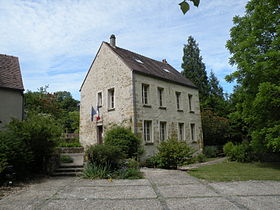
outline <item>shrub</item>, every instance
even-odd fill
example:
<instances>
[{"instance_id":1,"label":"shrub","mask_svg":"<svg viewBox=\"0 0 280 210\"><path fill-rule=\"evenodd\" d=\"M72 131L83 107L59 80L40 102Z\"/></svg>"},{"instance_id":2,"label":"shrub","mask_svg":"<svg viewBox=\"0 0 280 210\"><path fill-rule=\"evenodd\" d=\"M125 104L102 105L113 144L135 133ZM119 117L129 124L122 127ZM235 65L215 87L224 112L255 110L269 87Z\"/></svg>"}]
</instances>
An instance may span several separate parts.
<instances>
[{"instance_id":1,"label":"shrub","mask_svg":"<svg viewBox=\"0 0 280 210\"><path fill-rule=\"evenodd\" d=\"M105 179L111 177L110 168L108 165L103 165L87 164L84 169L82 173L82 176L85 178L97 179L97 178L101 179Z\"/></svg>"},{"instance_id":2,"label":"shrub","mask_svg":"<svg viewBox=\"0 0 280 210\"><path fill-rule=\"evenodd\" d=\"M30 166L33 161L33 156L31 151L26 144L26 143L16 136L11 130L7 129L8 130L0 131L0 169L1 167L0 174L5 171L6 167L9 165L13 166L14 169L16 173L17 178L22 178L27 175L30 170L31 166Z\"/></svg>"},{"instance_id":3,"label":"shrub","mask_svg":"<svg viewBox=\"0 0 280 210\"><path fill-rule=\"evenodd\" d=\"M160 159L158 155L153 155L155 156L152 156L146 159L144 163L145 166L151 168L155 168L159 167L160 163Z\"/></svg>"},{"instance_id":4,"label":"shrub","mask_svg":"<svg viewBox=\"0 0 280 210\"><path fill-rule=\"evenodd\" d=\"M140 167L139 164L139 162L132 158L128 158L130 159L126 159L124 162L123 166L129 168L136 168L136 169Z\"/></svg>"},{"instance_id":5,"label":"shrub","mask_svg":"<svg viewBox=\"0 0 280 210\"><path fill-rule=\"evenodd\" d=\"M120 149L115 146L100 144L90 146L86 152L86 155L90 164L93 164L97 166L106 166L113 170L119 168L121 164L121 162L124 158L124 154L123 153Z\"/></svg>"},{"instance_id":6,"label":"shrub","mask_svg":"<svg viewBox=\"0 0 280 210\"><path fill-rule=\"evenodd\" d=\"M115 146L119 148L120 148L123 153L125 154L126 158L137 157L143 152L140 139L133 134L130 129L129 129L122 127L117 126L106 132L104 140L106 146L107 145Z\"/></svg>"},{"instance_id":7,"label":"shrub","mask_svg":"<svg viewBox=\"0 0 280 210\"><path fill-rule=\"evenodd\" d=\"M73 159L68 155L61 155L60 158L60 162L65 163L73 163Z\"/></svg>"},{"instance_id":8,"label":"shrub","mask_svg":"<svg viewBox=\"0 0 280 210\"><path fill-rule=\"evenodd\" d=\"M201 163L206 161L206 156L203 154L198 154L195 158L197 162L200 162Z\"/></svg>"},{"instance_id":9,"label":"shrub","mask_svg":"<svg viewBox=\"0 0 280 210\"><path fill-rule=\"evenodd\" d=\"M47 164L49 159L57 144L57 140L61 136L62 130L61 126L58 124L56 122L52 116L45 114L40 114L30 113L27 119L23 121L19 121L15 120L9 124L8 128L16 137L20 141L25 143L29 151L31 151L33 157L32 166L32 171L37 172L46 171Z\"/></svg>"},{"instance_id":10,"label":"shrub","mask_svg":"<svg viewBox=\"0 0 280 210\"><path fill-rule=\"evenodd\" d=\"M143 177L143 175L139 168L122 168L117 171L116 172L115 176L117 177L115 178L124 179L142 179Z\"/></svg>"},{"instance_id":11,"label":"shrub","mask_svg":"<svg viewBox=\"0 0 280 210\"><path fill-rule=\"evenodd\" d=\"M158 151L159 151L155 158L156 162L160 168L177 168L178 165L182 164L191 157L191 156L194 152L191 149L185 142L181 142L171 139L158 144Z\"/></svg>"},{"instance_id":12,"label":"shrub","mask_svg":"<svg viewBox=\"0 0 280 210\"><path fill-rule=\"evenodd\" d=\"M203 150L203 152L207 158L211 158L219 156L218 155L218 148L215 146L205 146Z\"/></svg>"},{"instance_id":13,"label":"shrub","mask_svg":"<svg viewBox=\"0 0 280 210\"><path fill-rule=\"evenodd\" d=\"M240 144L235 145L231 142L228 142L224 147L224 152L228 158L232 161L245 162L249 162L255 159L254 156L254 154L251 147L248 142L245 142L245 141Z\"/></svg>"}]
</instances>

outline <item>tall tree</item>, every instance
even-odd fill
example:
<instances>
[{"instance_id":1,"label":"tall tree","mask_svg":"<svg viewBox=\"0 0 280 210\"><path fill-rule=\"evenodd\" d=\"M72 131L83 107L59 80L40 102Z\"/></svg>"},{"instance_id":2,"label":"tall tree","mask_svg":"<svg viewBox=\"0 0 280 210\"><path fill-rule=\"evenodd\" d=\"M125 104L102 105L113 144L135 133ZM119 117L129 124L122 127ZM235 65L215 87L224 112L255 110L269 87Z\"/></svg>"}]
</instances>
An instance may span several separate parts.
<instances>
[{"instance_id":1,"label":"tall tree","mask_svg":"<svg viewBox=\"0 0 280 210\"><path fill-rule=\"evenodd\" d=\"M200 98L201 100L205 100L209 94L209 84L205 65L202 61L202 57L200 54L200 50L195 40L192 36L188 36L188 42L185 46L184 44L183 53L184 53L183 58L183 62L181 66L183 70L182 74L187 78L188 78L198 87L200 94Z\"/></svg>"},{"instance_id":2,"label":"tall tree","mask_svg":"<svg viewBox=\"0 0 280 210\"><path fill-rule=\"evenodd\" d=\"M220 99L224 99L223 88L220 86L218 78L216 76L212 70L211 70L209 79L210 93L211 96L216 96L222 98Z\"/></svg>"},{"instance_id":3,"label":"tall tree","mask_svg":"<svg viewBox=\"0 0 280 210\"><path fill-rule=\"evenodd\" d=\"M273 0L250 0L246 6L246 11L243 17L234 17L233 21L235 25L231 30L230 39L226 45L232 55L230 59L230 63L237 66L237 70L225 78L229 81L237 80L238 85L237 92L234 93L237 99L236 104L236 112L232 115L242 120L243 128L247 128L249 139L252 138L252 144L262 150L266 149L266 152L280 152L280 132L278 128L280 127L280 104L278 99L280 98L280 90L279 86L280 82L280 35L279 37L280 27L279 23L280 17L280 8L279 1Z\"/></svg>"}]
</instances>

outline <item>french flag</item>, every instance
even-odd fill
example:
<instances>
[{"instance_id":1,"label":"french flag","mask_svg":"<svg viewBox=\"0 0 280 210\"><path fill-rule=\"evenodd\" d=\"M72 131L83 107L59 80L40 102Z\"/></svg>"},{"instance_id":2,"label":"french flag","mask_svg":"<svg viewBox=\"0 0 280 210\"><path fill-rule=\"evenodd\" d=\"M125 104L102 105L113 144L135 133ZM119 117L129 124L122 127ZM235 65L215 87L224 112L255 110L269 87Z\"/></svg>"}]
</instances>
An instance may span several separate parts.
<instances>
[{"instance_id":1,"label":"french flag","mask_svg":"<svg viewBox=\"0 0 280 210\"><path fill-rule=\"evenodd\" d=\"M96 119L97 121L101 119L99 115L99 106L97 104L97 115Z\"/></svg>"}]
</instances>

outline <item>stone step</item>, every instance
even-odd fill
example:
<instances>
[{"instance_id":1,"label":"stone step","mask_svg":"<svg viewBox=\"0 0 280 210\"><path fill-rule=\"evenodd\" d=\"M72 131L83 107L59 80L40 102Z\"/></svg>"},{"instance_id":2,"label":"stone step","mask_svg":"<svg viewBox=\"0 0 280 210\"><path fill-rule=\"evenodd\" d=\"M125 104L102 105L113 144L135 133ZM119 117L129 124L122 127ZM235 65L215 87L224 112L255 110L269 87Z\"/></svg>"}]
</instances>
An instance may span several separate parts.
<instances>
[{"instance_id":1,"label":"stone step","mask_svg":"<svg viewBox=\"0 0 280 210\"><path fill-rule=\"evenodd\" d=\"M82 174L81 172L55 172L51 175L54 176L78 176Z\"/></svg>"},{"instance_id":2,"label":"stone step","mask_svg":"<svg viewBox=\"0 0 280 210\"><path fill-rule=\"evenodd\" d=\"M73 165L69 164L65 165L67 164L63 164L58 167L60 168L82 168L85 166L83 165Z\"/></svg>"},{"instance_id":3,"label":"stone step","mask_svg":"<svg viewBox=\"0 0 280 210\"><path fill-rule=\"evenodd\" d=\"M57 172L79 172L83 170L83 168L81 167L78 168L78 167L74 168L59 168L54 171Z\"/></svg>"}]
</instances>

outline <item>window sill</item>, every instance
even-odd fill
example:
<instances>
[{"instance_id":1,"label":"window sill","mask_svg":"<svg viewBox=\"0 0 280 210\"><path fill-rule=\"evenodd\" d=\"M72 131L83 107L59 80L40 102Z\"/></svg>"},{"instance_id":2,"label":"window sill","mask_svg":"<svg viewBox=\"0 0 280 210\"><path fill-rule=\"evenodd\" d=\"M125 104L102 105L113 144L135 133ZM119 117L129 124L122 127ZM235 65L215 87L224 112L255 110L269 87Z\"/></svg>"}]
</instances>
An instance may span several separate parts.
<instances>
[{"instance_id":1,"label":"window sill","mask_svg":"<svg viewBox=\"0 0 280 210\"><path fill-rule=\"evenodd\" d=\"M161 106L160 105L159 109L166 110L168 108Z\"/></svg>"},{"instance_id":2,"label":"window sill","mask_svg":"<svg viewBox=\"0 0 280 210\"><path fill-rule=\"evenodd\" d=\"M151 142L145 142L145 145L153 145L155 143Z\"/></svg>"},{"instance_id":3,"label":"window sill","mask_svg":"<svg viewBox=\"0 0 280 210\"><path fill-rule=\"evenodd\" d=\"M176 110L179 112L183 112L184 111L180 109Z\"/></svg>"},{"instance_id":4,"label":"window sill","mask_svg":"<svg viewBox=\"0 0 280 210\"><path fill-rule=\"evenodd\" d=\"M116 110L114 109L116 108L112 108L108 109L108 112Z\"/></svg>"},{"instance_id":5,"label":"window sill","mask_svg":"<svg viewBox=\"0 0 280 210\"><path fill-rule=\"evenodd\" d=\"M196 113L193 111L189 111L189 113Z\"/></svg>"},{"instance_id":6,"label":"window sill","mask_svg":"<svg viewBox=\"0 0 280 210\"><path fill-rule=\"evenodd\" d=\"M152 106L147 104L143 104L143 107L151 108Z\"/></svg>"}]
</instances>

